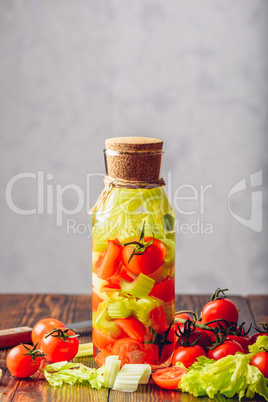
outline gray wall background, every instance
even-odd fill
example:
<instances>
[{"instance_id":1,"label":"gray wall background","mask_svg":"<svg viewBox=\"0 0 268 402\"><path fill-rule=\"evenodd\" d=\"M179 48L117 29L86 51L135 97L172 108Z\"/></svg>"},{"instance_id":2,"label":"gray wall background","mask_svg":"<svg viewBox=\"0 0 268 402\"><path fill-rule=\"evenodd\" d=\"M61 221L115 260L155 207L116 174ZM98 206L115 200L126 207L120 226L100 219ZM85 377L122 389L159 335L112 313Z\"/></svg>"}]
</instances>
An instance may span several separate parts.
<instances>
[{"instance_id":1,"label":"gray wall background","mask_svg":"<svg viewBox=\"0 0 268 402\"><path fill-rule=\"evenodd\" d=\"M205 194L204 211L200 200L175 200L178 225L176 267L176 291L183 293L212 293L216 287L227 287L232 294L267 293L267 70L267 24L268 0L112 0L108 1L98 0L0 0L0 77L1 189L0 212L1 221L0 292L36 292L91 293L91 253L90 218L87 214L88 203L92 206L101 190L104 165L102 152L105 139L114 136L150 136L163 139L165 148L163 172L173 204L176 196L200 194L200 186L210 186ZM60 202L59 193L68 184L77 185L89 200L77 214L63 215L62 225L58 225ZM248 188L233 195L229 206L235 214L258 223L262 212L262 230L256 231L241 224L230 213L227 202L230 189L244 178ZM40 213L22 216L11 209L5 194L8 183L16 174L39 173L39 178L22 178L14 184L11 196L15 205L23 210L38 208ZM262 185L258 187L258 203L251 208L250 174L262 172ZM76 209L78 197L74 190L70 189L62 195L65 210ZM49 206L55 210L47 211L46 198L53 194ZM41 209L40 199L44 199L44 213ZM184 183L191 187L177 190ZM201 233L206 229L214 233Z\"/></svg>"}]
</instances>

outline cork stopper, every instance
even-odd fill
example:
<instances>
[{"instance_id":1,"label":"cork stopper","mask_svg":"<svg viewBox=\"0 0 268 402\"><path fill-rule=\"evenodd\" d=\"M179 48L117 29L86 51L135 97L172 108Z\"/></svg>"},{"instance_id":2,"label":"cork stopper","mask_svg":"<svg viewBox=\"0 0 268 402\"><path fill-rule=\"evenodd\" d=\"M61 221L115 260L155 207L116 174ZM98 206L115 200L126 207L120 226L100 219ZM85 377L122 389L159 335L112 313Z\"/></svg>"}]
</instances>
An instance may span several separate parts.
<instances>
[{"instance_id":1,"label":"cork stopper","mask_svg":"<svg viewBox=\"0 0 268 402\"><path fill-rule=\"evenodd\" d=\"M133 181L153 182L159 180L160 176L162 151L163 141L158 139L145 137L116 137L105 140L106 150L105 149L106 164L106 172L110 177L115 178Z\"/></svg>"}]
</instances>

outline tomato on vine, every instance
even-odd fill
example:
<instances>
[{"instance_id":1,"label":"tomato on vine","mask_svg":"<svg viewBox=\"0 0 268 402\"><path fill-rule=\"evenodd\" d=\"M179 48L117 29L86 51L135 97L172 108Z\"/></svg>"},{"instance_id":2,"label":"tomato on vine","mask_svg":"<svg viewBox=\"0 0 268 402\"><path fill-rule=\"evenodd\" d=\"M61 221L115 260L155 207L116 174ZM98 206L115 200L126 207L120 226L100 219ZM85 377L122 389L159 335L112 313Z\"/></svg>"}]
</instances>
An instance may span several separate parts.
<instances>
[{"instance_id":1,"label":"tomato on vine","mask_svg":"<svg viewBox=\"0 0 268 402\"><path fill-rule=\"evenodd\" d=\"M226 340L217 346L213 349L208 350L207 356L211 359L218 360L228 355L235 355L237 352L244 353L244 350L242 346L237 342L233 340Z\"/></svg>"},{"instance_id":2,"label":"tomato on vine","mask_svg":"<svg viewBox=\"0 0 268 402\"><path fill-rule=\"evenodd\" d=\"M6 360L7 367L11 374L12 375L21 378L25 378L30 376L34 374L38 370L40 366L41 360L44 355L41 350L37 350L37 343L35 346L20 344L11 349L8 354Z\"/></svg>"},{"instance_id":3,"label":"tomato on vine","mask_svg":"<svg viewBox=\"0 0 268 402\"><path fill-rule=\"evenodd\" d=\"M202 356L207 356L206 352L205 351L202 347L198 345L193 345L195 346L179 346L175 351L172 357L172 363L173 367L177 362L179 362L183 363L186 368L190 367L196 360L197 362L197 357Z\"/></svg>"},{"instance_id":4,"label":"tomato on vine","mask_svg":"<svg viewBox=\"0 0 268 402\"><path fill-rule=\"evenodd\" d=\"M145 222L144 222L142 230L140 237L130 242L123 244L122 259L125 267L131 272L136 275L142 273L145 275L149 275L153 273L159 269L163 263L166 256L166 246L159 240L153 237L144 237Z\"/></svg>"},{"instance_id":5,"label":"tomato on vine","mask_svg":"<svg viewBox=\"0 0 268 402\"><path fill-rule=\"evenodd\" d=\"M65 329L61 328L55 328L45 335L43 337L40 343L40 347L42 351L46 354L46 359L51 362L57 362L66 360L69 361L75 357L78 351L79 346L78 335L73 330L66 328Z\"/></svg>"},{"instance_id":6,"label":"tomato on vine","mask_svg":"<svg viewBox=\"0 0 268 402\"><path fill-rule=\"evenodd\" d=\"M32 341L34 345L39 342L40 342L44 335L48 332L54 328L66 328L64 324L60 321L58 319L52 318L47 318L39 320L35 325L34 325L31 336L32 337Z\"/></svg>"},{"instance_id":7,"label":"tomato on vine","mask_svg":"<svg viewBox=\"0 0 268 402\"><path fill-rule=\"evenodd\" d=\"M224 291L229 289L223 289L223 290L218 288L212 296L210 301L203 307L201 315L202 317L202 323L209 323L208 325L212 327L220 326L223 328L225 328L232 324L236 326L238 319L238 310L235 304L230 300L225 298ZM210 324L210 321L215 321ZM222 293L222 296L219 294Z\"/></svg>"},{"instance_id":8,"label":"tomato on vine","mask_svg":"<svg viewBox=\"0 0 268 402\"><path fill-rule=\"evenodd\" d=\"M261 372L265 378L268 378L268 352L264 351L261 351L252 357L250 364L256 366Z\"/></svg>"}]
</instances>

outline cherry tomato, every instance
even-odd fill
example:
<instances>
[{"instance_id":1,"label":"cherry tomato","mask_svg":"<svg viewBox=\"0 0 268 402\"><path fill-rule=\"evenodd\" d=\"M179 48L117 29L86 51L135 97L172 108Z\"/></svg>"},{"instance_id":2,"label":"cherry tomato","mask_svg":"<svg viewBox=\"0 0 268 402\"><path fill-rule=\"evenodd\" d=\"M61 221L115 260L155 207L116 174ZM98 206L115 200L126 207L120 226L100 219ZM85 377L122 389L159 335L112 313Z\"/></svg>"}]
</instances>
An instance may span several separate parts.
<instances>
[{"instance_id":1,"label":"cherry tomato","mask_svg":"<svg viewBox=\"0 0 268 402\"><path fill-rule=\"evenodd\" d=\"M144 354L143 347L141 343L135 339L129 338L123 338L118 340L113 344L111 352L112 355L118 355L121 362L121 367L125 364L127 363L132 364L144 363Z\"/></svg>"},{"instance_id":2,"label":"cherry tomato","mask_svg":"<svg viewBox=\"0 0 268 402\"><path fill-rule=\"evenodd\" d=\"M92 308L93 312L96 312L98 308L99 303L103 302L104 299L101 298L98 293L94 291L94 288L92 291Z\"/></svg>"},{"instance_id":3,"label":"cherry tomato","mask_svg":"<svg viewBox=\"0 0 268 402\"><path fill-rule=\"evenodd\" d=\"M22 344L16 346L10 350L7 356L6 362L8 370L10 371L11 375L21 378L25 378L30 376L34 374L40 367L41 357L34 357L34 362L30 355L24 355L30 352L26 349L29 348L31 351L34 347L26 344L27 348Z\"/></svg>"},{"instance_id":4,"label":"cherry tomato","mask_svg":"<svg viewBox=\"0 0 268 402\"><path fill-rule=\"evenodd\" d=\"M172 363L173 367L177 362L182 362L186 368L190 367L197 359L197 357L202 356L206 356L206 352L205 351L202 347L198 345L193 345L195 346L179 346L175 351L172 357Z\"/></svg>"},{"instance_id":5,"label":"cherry tomato","mask_svg":"<svg viewBox=\"0 0 268 402\"><path fill-rule=\"evenodd\" d=\"M117 239L113 240L108 240L108 249L104 252L102 252L100 256L95 265L97 272L98 277L105 279L114 275L118 268L120 260L121 260L121 253L122 247L118 245L119 241Z\"/></svg>"},{"instance_id":6,"label":"cherry tomato","mask_svg":"<svg viewBox=\"0 0 268 402\"><path fill-rule=\"evenodd\" d=\"M167 337L167 341L171 343L165 344L161 352L161 356L159 362L159 364L165 363L170 360L170 364L171 362L171 357L175 349L176 341L175 334L174 329L175 331L175 327L173 324L169 331Z\"/></svg>"},{"instance_id":7,"label":"cherry tomato","mask_svg":"<svg viewBox=\"0 0 268 402\"><path fill-rule=\"evenodd\" d=\"M227 339L230 339L235 341L239 343L242 347L244 351L244 353L249 353L249 351L248 347L250 344L250 340L248 335L228 335Z\"/></svg>"},{"instance_id":8,"label":"cherry tomato","mask_svg":"<svg viewBox=\"0 0 268 402\"><path fill-rule=\"evenodd\" d=\"M111 355L111 353L109 353L109 352L105 350L102 350L96 355L95 360L98 366L103 366L101 365L105 364L106 357Z\"/></svg>"},{"instance_id":9,"label":"cherry tomato","mask_svg":"<svg viewBox=\"0 0 268 402\"><path fill-rule=\"evenodd\" d=\"M168 302L174 299L175 297L174 282L174 278L170 278L164 280L158 284L153 287L149 295L154 296L164 301L164 302Z\"/></svg>"},{"instance_id":10,"label":"cherry tomato","mask_svg":"<svg viewBox=\"0 0 268 402\"><path fill-rule=\"evenodd\" d=\"M242 346L237 342L233 340L225 340L224 342L213 349L212 350L208 350L208 358L216 360L218 360L228 355L235 355L236 352L239 352L244 353L244 350Z\"/></svg>"},{"instance_id":11,"label":"cherry tomato","mask_svg":"<svg viewBox=\"0 0 268 402\"><path fill-rule=\"evenodd\" d=\"M158 345L154 344L150 344L144 343L144 363L146 363L152 365L157 365L159 360L159 349Z\"/></svg>"},{"instance_id":12,"label":"cherry tomato","mask_svg":"<svg viewBox=\"0 0 268 402\"><path fill-rule=\"evenodd\" d=\"M250 337L250 344L251 344L255 343L258 337L261 336L268 336L268 333L264 332L258 332L254 334Z\"/></svg>"},{"instance_id":13,"label":"cherry tomato","mask_svg":"<svg viewBox=\"0 0 268 402\"><path fill-rule=\"evenodd\" d=\"M168 328L167 320L166 319L166 315L164 310L162 306L158 306L160 307L155 307L155 308L151 310L150 315L151 324L151 328L159 334L163 334Z\"/></svg>"},{"instance_id":14,"label":"cherry tomato","mask_svg":"<svg viewBox=\"0 0 268 402\"><path fill-rule=\"evenodd\" d=\"M144 325L137 319L134 317L126 317L128 318L120 319L115 319L114 322L128 337L138 340L138 341L143 343L146 330Z\"/></svg>"},{"instance_id":15,"label":"cherry tomato","mask_svg":"<svg viewBox=\"0 0 268 402\"><path fill-rule=\"evenodd\" d=\"M197 329L195 329L188 337L188 339L187 338L185 335L180 336L177 338L178 344L183 346L182 343L188 341L189 344L191 344L196 341L197 338L199 338L198 342L197 340L197 344L206 350L207 347L211 346L210 338L209 334L201 330Z\"/></svg>"},{"instance_id":16,"label":"cherry tomato","mask_svg":"<svg viewBox=\"0 0 268 402\"><path fill-rule=\"evenodd\" d=\"M182 319L187 320L187 319L192 321L192 317L189 314L185 313L179 313L175 315L175 323L177 332L179 333L178 329L179 327L181 331L182 329L183 331L184 323L176 322L176 318L178 318Z\"/></svg>"},{"instance_id":17,"label":"cherry tomato","mask_svg":"<svg viewBox=\"0 0 268 402\"><path fill-rule=\"evenodd\" d=\"M262 351L261 351L252 357L250 364L255 366L261 371L265 378L268 378L268 352Z\"/></svg>"},{"instance_id":18,"label":"cherry tomato","mask_svg":"<svg viewBox=\"0 0 268 402\"><path fill-rule=\"evenodd\" d=\"M145 275L149 275L159 269L163 262L166 256L166 248L164 244L160 240L149 237L144 238L145 243L151 242L153 239L153 243L146 248L143 254L136 254L131 258L134 249L134 245L127 245L123 247L122 256L123 262L126 268L131 272L136 275L142 273ZM138 241L141 239L136 239L134 241Z\"/></svg>"},{"instance_id":19,"label":"cherry tomato","mask_svg":"<svg viewBox=\"0 0 268 402\"><path fill-rule=\"evenodd\" d=\"M174 366L173 367L163 368L165 369L160 369L156 371L152 374L152 377L154 381L158 386L162 388L176 390L178 389L178 385L183 375L188 372L184 369L185 368Z\"/></svg>"},{"instance_id":20,"label":"cherry tomato","mask_svg":"<svg viewBox=\"0 0 268 402\"><path fill-rule=\"evenodd\" d=\"M223 299L219 299L213 300L208 303L203 307L202 312L202 322L205 323L217 319L221 319L225 320L230 323L237 323L238 317L238 310L235 304L230 300L225 298ZM216 322L208 325L214 327L220 325ZM223 327L227 327L226 323L223 321L219 322Z\"/></svg>"},{"instance_id":21,"label":"cherry tomato","mask_svg":"<svg viewBox=\"0 0 268 402\"><path fill-rule=\"evenodd\" d=\"M106 334L102 331L96 328L93 328L92 331L93 344L99 349L107 349L108 346L112 346L114 344L117 339L112 337L112 336Z\"/></svg>"},{"instance_id":22,"label":"cherry tomato","mask_svg":"<svg viewBox=\"0 0 268 402\"><path fill-rule=\"evenodd\" d=\"M37 322L33 328L31 336L32 337L32 341L34 345L39 342L42 338L44 334L45 334L54 328L66 328L64 324L60 321L56 319L52 318L46 318Z\"/></svg>"},{"instance_id":23,"label":"cherry tomato","mask_svg":"<svg viewBox=\"0 0 268 402\"><path fill-rule=\"evenodd\" d=\"M78 351L79 343L78 339L74 331L68 329L66 332L67 336L73 336L75 337L70 337L63 340L60 336L56 336L57 332L54 333L48 336L44 335L40 343L40 347L42 351L46 354L45 358L49 361L54 363L55 362L63 361L65 360L69 361L75 357Z\"/></svg>"}]
</instances>

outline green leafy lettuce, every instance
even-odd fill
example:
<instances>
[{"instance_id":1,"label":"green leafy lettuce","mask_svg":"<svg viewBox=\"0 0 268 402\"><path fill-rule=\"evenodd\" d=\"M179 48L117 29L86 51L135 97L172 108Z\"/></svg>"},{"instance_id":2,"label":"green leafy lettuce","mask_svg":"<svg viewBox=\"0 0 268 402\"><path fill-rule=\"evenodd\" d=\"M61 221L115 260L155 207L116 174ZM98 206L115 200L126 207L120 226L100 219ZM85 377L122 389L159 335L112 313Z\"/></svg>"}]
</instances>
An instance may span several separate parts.
<instances>
[{"instance_id":1,"label":"green leafy lettuce","mask_svg":"<svg viewBox=\"0 0 268 402\"><path fill-rule=\"evenodd\" d=\"M268 390L266 380L257 367L250 365L250 361L253 356L263 348L267 350L268 340L268 336L262 336L257 339L255 346L250 348L252 353L244 354L229 355L217 361L208 358L203 356L199 357L195 363L189 368L187 373L183 376L178 388L184 392L188 392L196 397L208 395L210 399L222 395L228 398L232 398L236 393L240 401L242 397L253 398L256 392L268 401ZM259 338L267 338L266 340Z\"/></svg>"},{"instance_id":2,"label":"green leafy lettuce","mask_svg":"<svg viewBox=\"0 0 268 402\"><path fill-rule=\"evenodd\" d=\"M47 365L43 370L44 375L50 385L55 386L62 386L64 383L72 385L83 382L88 382L92 388L100 389L103 385L104 379L103 374L104 370L104 366L98 369L90 368L80 363L72 363L65 361L60 362Z\"/></svg>"}]
</instances>

